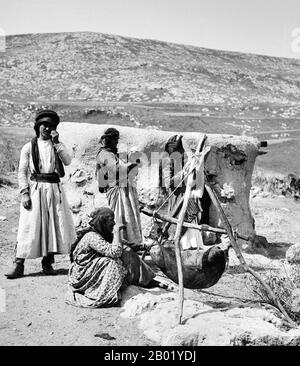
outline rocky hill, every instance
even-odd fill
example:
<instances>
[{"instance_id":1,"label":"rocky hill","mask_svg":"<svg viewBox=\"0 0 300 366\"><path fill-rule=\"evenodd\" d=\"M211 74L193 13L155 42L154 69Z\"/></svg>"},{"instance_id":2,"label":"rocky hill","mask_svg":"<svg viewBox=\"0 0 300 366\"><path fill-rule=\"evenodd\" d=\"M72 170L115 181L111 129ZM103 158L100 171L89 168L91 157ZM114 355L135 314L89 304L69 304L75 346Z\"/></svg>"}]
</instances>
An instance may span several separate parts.
<instances>
[{"instance_id":1,"label":"rocky hill","mask_svg":"<svg viewBox=\"0 0 300 366\"><path fill-rule=\"evenodd\" d=\"M215 50L150 40L137 39L111 35L85 32L81 33L35 34L8 36L6 52L0 54L0 127L31 127L37 109L47 107L55 109L60 115L62 121L84 122L100 124L108 124L182 132L186 131L254 136L264 140L274 140L262 168L283 173L300 173L298 160L288 158L300 149L300 117L300 60L280 58Z\"/></svg>"},{"instance_id":2,"label":"rocky hill","mask_svg":"<svg viewBox=\"0 0 300 366\"><path fill-rule=\"evenodd\" d=\"M161 102L165 103L184 102L199 104L236 105L263 103L290 104L298 102L300 97L300 60L280 58L215 50L151 40L129 38L105 34L84 32L80 33L37 34L7 36L7 51L0 56L0 98L11 100L49 100L53 101L76 100L88 100L118 102Z\"/></svg>"}]
</instances>

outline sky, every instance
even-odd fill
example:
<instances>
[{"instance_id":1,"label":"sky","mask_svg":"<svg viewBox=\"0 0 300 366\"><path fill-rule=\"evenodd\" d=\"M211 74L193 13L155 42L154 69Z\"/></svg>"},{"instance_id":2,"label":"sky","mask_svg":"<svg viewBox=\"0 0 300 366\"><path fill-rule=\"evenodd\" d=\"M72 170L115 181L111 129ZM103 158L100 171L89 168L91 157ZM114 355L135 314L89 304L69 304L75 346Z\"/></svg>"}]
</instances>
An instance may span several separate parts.
<instances>
[{"instance_id":1,"label":"sky","mask_svg":"<svg viewBox=\"0 0 300 366\"><path fill-rule=\"evenodd\" d=\"M29 33L65 32L90 31L139 38L151 39L210 48L285 57L300 58L300 0L46 0L0 0L0 33L7 35Z\"/></svg>"}]
</instances>

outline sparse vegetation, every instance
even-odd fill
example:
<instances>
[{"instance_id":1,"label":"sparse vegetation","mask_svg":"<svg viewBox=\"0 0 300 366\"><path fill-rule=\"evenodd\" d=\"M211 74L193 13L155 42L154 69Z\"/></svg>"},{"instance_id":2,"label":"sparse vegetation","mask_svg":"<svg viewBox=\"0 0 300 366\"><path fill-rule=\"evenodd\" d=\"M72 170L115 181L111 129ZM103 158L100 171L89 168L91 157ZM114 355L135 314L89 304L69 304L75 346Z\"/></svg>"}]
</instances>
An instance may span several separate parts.
<instances>
[{"instance_id":1,"label":"sparse vegetation","mask_svg":"<svg viewBox=\"0 0 300 366\"><path fill-rule=\"evenodd\" d=\"M255 193L268 192L277 195L282 195L286 197L292 198L296 201L300 201L300 178L293 174L288 175L279 177L277 176L268 176L261 174L255 174L252 180L252 184L257 188L255 189L260 191Z\"/></svg>"},{"instance_id":2,"label":"sparse vegetation","mask_svg":"<svg viewBox=\"0 0 300 366\"><path fill-rule=\"evenodd\" d=\"M275 295L280 301L285 310L290 317L294 321L300 325L300 270L299 265L290 266L288 267L283 264L281 271L275 270L267 272L263 275L265 281L270 287L273 291ZM248 286L259 299L260 299L262 303L266 303L276 307L269 295L263 286L253 278L250 277Z\"/></svg>"},{"instance_id":3,"label":"sparse vegetation","mask_svg":"<svg viewBox=\"0 0 300 366\"><path fill-rule=\"evenodd\" d=\"M18 152L16 151L15 150L13 141L5 137L0 137L0 185L1 183L1 175L7 174L9 172L13 172L16 170L18 163ZM4 178L3 177L2 182L4 182L3 180Z\"/></svg>"}]
</instances>

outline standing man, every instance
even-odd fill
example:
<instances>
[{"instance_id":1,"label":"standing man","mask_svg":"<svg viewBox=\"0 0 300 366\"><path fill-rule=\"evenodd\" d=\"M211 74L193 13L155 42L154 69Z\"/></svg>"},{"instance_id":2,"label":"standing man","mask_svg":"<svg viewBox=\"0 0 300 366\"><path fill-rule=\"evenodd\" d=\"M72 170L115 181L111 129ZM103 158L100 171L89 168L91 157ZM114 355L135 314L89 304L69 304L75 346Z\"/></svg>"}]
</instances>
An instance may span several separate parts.
<instances>
[{"instance_id":1,"label":"standing man","mask_svg":"<svg viewBox=\"0 0 300 366\"><path fill-rule=\"evenodd\" d=\"M174 191L173 195L168 199L168 215L178 217L179 213L181 209L186 188L186 182L182 180L184 176L184 167L187 161L187 156L184 149L182 141L183 135L173 135L167 142L165 146L165 151L167 154L162 163L162 177L161 184L163 191L166 187L166 196L168 196ZM182 249L197 248L204 248L202 233L198 230L190 228L182 228L182 235L180 241ZM200 199L194 196L194 190L190 196L184 220L186 222L200 224L202 211Z\"/></svg>"},{"instance_id":2,"label":"standing man","mask_svg":"<svg viewBox=\"0 0 300 366\"><path fill-rule=\"evenodd\" d=\"M19 226L17 240L16 257L14 261L15 267L5 276L10 279L22 277L24 273L24 262L26 258L37 258L42 257L42 269L44 274L49 275L55 274L52 265L54 261L54 254L68 254L72 243L76 240L76 235L71 212L60 179L65 176L64 165L69 165L72 159L64 144L59 141L59 135L56 129L60 119L56 112L51 110L41 110L36 116L34 128L36 135L32 140L24 145L21 151L19 165L18 177L21 199Z\"/></svg>"},{"instance_id":3,"label":"standing man","mask_svg":"<svg viewBox=\"0 0 300 366\"><path fill-rule=\"evenodd\" d=\"M96 169L99 191L106 194L110 208L114 211L116 221L126 226L123 239L127 240L134 250L138 250L142 248L143 239L140 216L138 196L135 182L139 161L138 159L135 163L125 162L119 158L117 145L118 145L120 135L118 130L114 128L108 128L100 138L101 146L96 158Z\"/></svg>"}]
</instances>

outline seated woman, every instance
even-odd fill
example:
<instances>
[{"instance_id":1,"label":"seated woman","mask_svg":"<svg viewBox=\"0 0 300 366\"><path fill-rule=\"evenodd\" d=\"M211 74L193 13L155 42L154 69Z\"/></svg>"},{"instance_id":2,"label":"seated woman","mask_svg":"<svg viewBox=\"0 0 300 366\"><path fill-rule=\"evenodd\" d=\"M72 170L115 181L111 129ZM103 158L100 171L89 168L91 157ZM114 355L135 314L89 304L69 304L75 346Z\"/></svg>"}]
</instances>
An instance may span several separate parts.
<instances>
[{"instance_id":1,"label":"seated woman","mask_svg":"<svg viewBox=\"0 0 300 366\"><path fill-rule=\"evenodd\" d=\"M127 272L121 260L121 257L123 249L119 239L119 233L122 225L115 225L113 210L104 207L99 209L92 213L92 219L89 223L90 227L83 231L71 248L71 266L69 270L69 285L71 290L66 294L66 303L81 307L99 307L112 306L118 303L120 299L120 289ZM113 234L114 225L115 229Z\"/></svg>"},{"instance_id":2,"label":"seated woman","mask_svg":"<svg viewBox=\"0 0 300 366\"><path fill-rule=\"evenodd\" d=\"M124 225L119 224L115 225L114 216L114 212L109 208L103 207L98 209L91 214L92 219L89 223L89 228L82 230L71 249L71 266L69 270L69 290L65 299L66 303L76 306L96 308L112 306L117 305L121 298L121 286L133 284L147 287L151 282L155 275L149 266L141 260L137 254L130 248L125 245L123 247L120 237L120 230L124 229Z\"/></svg>"}]
</instances>

